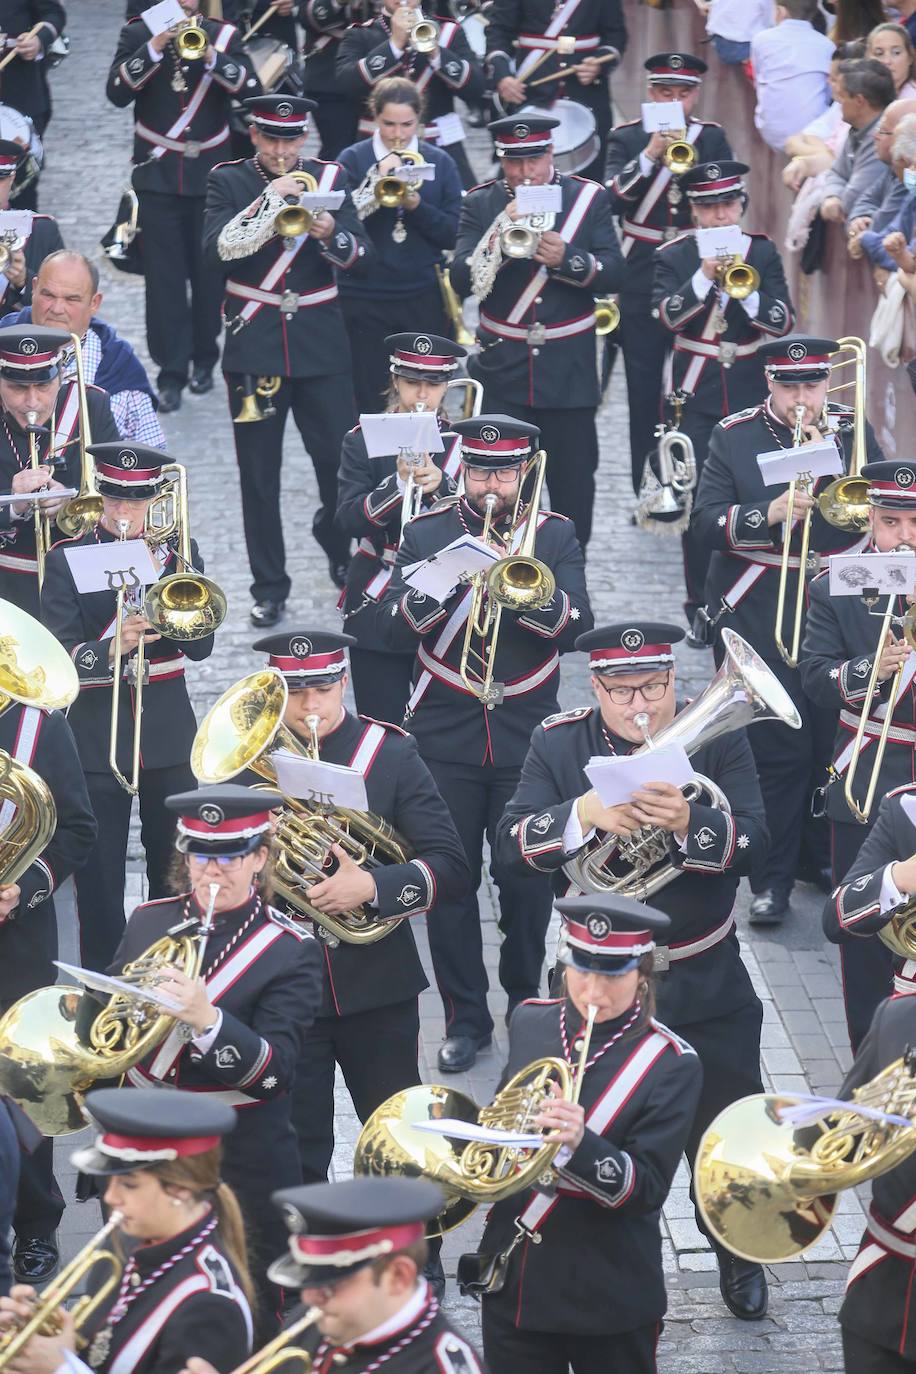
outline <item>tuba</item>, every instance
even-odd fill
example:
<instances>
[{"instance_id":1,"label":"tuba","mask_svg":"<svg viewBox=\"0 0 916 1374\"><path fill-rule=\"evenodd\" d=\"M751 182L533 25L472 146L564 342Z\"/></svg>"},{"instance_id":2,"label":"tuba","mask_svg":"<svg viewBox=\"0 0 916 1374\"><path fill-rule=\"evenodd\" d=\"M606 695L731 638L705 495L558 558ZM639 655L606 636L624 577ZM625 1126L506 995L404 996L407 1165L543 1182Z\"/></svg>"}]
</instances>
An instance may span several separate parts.
<instances>
[{"instance_id":1,"label":"tuba","mask_svg":"<svg viewBox=\"0 0 916 1374\"><path fill-rule=\"evenodd\" d=\"M689 523L697 477L696 457L692 440L679 429L683 401L679 393L672 398L675 411L674 423L669 427L663 423L657 427L655 433L658 440L658 478L653 472L651 462L647 462L634 515L638 526L655 534L683 533Z\"/></svg>"},{"instance_id":2,"label":"tuba","mask_svg":"<svg viewBox=\"0 0 916 1374\"><path fill-rule=\"evenodd\" d=\"M854 365L853 448L849 473L831 482L817 497L817 505L821 515L830 525L843 530L865 531L869 522L868 481L860 475L867 458L865 427L866 423L865 406L866 399L867 357L865 341L853 336L845 336L838 340L839 348L833 357L847 352L850 356L832 364L832 370ZM829 388L828 393L846 389L848 382Z\"/></svg>"},{"instance_id":3,"label":"tuba","mask_svg":"<svg viewBox=\"0 0 916 1374\"><path fill-rule=\"evenodd\" d=\"M805 1099L788 1094L755 1094L731 1104L717 1116L701 1138L693 1173L697 1202L713 1237L733 1253L755 1262L770 1263L790 1259L817 1242L830 1226L839 1192L857 1186L889 1171L916 1150L916 1056L910 1050L853 1093L847 1108L824 1107L818 1117L804 1110ZM876 1119L857 1110L859 1106L886 1114ZM791 1119L795 1105L802 1107L797 1120Z\"/></svg>"},{"instance_id":4,"label":"tuba","mask_svg":"<svg viewBox=\"0 0 916 1374\"><path fill-rule=\"evenodd\" d=\"M690 756L716 738L757 721L776 719L794 729L801 729L801 719L792 701L767 665L738 634L728 628L722 631L725 661L707 687L652 740L645 729L646 742L637 752L679 742ZM615 836L593 837L574 858L562 866L573 884L585 892L613 892L644 902L679 876L681 871L670 858L668 833L659 827L646 826L625 840ZM688 801L698 800L719 810L731 810L726 796L716 784L701 774L683 788Z\"/></svg>"},{"instance_id":5,"label":"tuba","mask_svg":"<svg viewBox=\"0 0 916 1374\"><path fill-rule=\"evenodd\" d=\"M278 852L272 876L273 891L303 917L313 920L326 935L329 943L372 944L388 935L404 918L382 919L362 905L336 917L323 913L309 903L305 891L333 871L332 844L339 844L358 865L371 867L409 862L413 852L407 843L386 820L372 813L288 798L274 828L274 842ZM278 751L313 759L318 757L317 718L309 717L311 738L307 746L282 722L288 699L288 686L280 673L270 668L248 675L228 689L212 707L199 726L191 752L191 768L200 783L223 783L249 768L275 787L278 776L271 756Z\"/></svg>"}]
</instances>

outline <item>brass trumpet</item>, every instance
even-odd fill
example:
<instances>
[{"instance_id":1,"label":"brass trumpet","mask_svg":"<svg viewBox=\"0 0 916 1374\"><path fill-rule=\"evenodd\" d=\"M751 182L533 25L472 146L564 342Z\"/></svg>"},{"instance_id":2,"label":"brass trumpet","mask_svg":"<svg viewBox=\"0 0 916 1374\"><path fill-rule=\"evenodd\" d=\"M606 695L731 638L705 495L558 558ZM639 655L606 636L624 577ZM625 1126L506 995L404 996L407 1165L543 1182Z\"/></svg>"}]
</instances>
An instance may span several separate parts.
<instances>
[{"instance_id":1,"label":"brass trumpet","mask_svg":"<svg viewBox=\"0 0 916 1374\"><path fill-rule=\"evenodd\" d=\"M435 21L425 18L419 6L412 11L413 17L408 42L409 49L420 54L427 54L433 52L439 46L440 26Z\"/></svg>"},{"instance_id":2,"label":"brass trumpet","mask_svg":"<svg viewBox=\"0 0 916 1374\"><path fill-rule=\"evenodd\" d=\"M666 147L663 159L665 165L674 176L681 176L693 167L697 160L696 148L686 138L686 129L683 138L675 139Z\"/></svg>"},{"instance_id":3,"label":"brass trumpet","mask_svg":"<svg viewBox=\"0 0 916 1374\"><path fill-rule=\"evenodd\" d=\"M791 557L791 546L796 494L810 495L812 483L811 474L802 472L789 485L777 598L775 629L776 646L783 661L791 668L797 667L805 599L805 574L808 558L812 510L808 507L803 518L791 648L786 646L783 636L783 625ZM793 447L798 448L805 440L804 423L805 407L799 404L795 409L795 423L793 435Z\"/></svg>"},{"instance_id":4,"label":"brass trumpet","mask_svg":"<svg viewBox=\"0 0 916 1374\"><path fill-rule=\"evenodd\" d=\"M741 258L734 258L723 264L720 273L722 289L732 299L739 301L745 300L760 288L760 276L756 269Z\"/></svg>"},{"instance_id":5,"label":"brass trumpet","mask_svg":"<svg viewBox=\"0 0 916 1374\"><path fill-rule=\"evenodd\" d=\"M301 1374L309 1374L313 1364L312 1358L305 1350L292 1346L293 1340L315 1324L322 1314L322 1309L313 1306L302 1317L285 1328L274 1338L234 1370L231 1374L272 1374L284 1365L296 1363L301 1366Z\"/></svg>"},{"instance_id":6,"label":"brass trumpet","mask_svg":"<svg viewBox=\"0 0 916 1374\"><path fill-rule=\"evenodd\" d=\"M400 455L408 464L409 469L404 488L402 499L400 531L402 536L406 526L422 509L423 492L416 482L414 472L414 468L422 463L422 456L411 450L401 450ZM413 408L415 413L423 413L426 409L425 402L417 402Z\"/></svg>"},{"instance_id":7,"label":"brass trumpet","mask_svg":"<svg viewBox=\"0 0 916 1374\"><path fill-rule=\"evenodd\" d=\"M244 374L241 388L242 404L239 413L233 420L234 425L258 422L271 417L276 413L274 406L270 403L281 387L281 378L277 376L260 376L256 378L249 374ZM262 398L266 403L262 406L258 405L258 398Z\"/></svg>"},{"instance_id":8,"label":"brass trumpet","mask_svg":"<svg viewBox=\"0 0 916 1374\"><path fill-rule=\"evenodd\" d=\"M409 193L418 189L421 183L408 181L395 174L387 174L379 177L375 183L374 192L377 201L382 208L397 208L402 204ZM424 164L424 157L417 151L405 149L392 151L401 159L402 165L407 164L416 166Z\"/></svg>"},{"instance_id":9,"label":"brass trumpet","mask_svg":"<svg viewBox=\"0 0 916 1374\"><path fill-rule=\"evenodd\" d=\"M853 435L853 446L849 473L830 483L817 497L818 508L823 518L835 528L864 532L869 523L868 481L861 476L861 469L867 461L865 429L866 419L865 413L867 369L867 354L865 341L855 336L844 336L838 340L839 348L832 358L846 352L852 356L832 364L832 372L847 366L854 366ZM828 388L828 395L847 388L849 382Z\"/></svg>"},{"instance_id":10,"label":"brass trumpet","mask_svg":"<svg viewBox=\"0 0 916 1374\"><path fill-rule=\"evenodd\" d=\"M278 212L274 219L274 230L280 237L295 238L308 231L317 213L307 209L291 198L287 198L288 203L286 207ZM316 178L304 170L295 170L289 173L302 187L303 192L315 193L318 186Z\"/></svg>"},{"instance_id":11,"label":"brass trumpet","mask_svg":"<svg viewBox=\"0 0 916 1374\"><path fill-rule=\"evenodd\" d=\"M195 61L203 58L209 43L208 37L201 24L198 16L193 16L177 26L175 45L182 61Z\"/></svg>"},{"instance_id":12,"label":"brass trumpet","mask_svg":"<svg viewBox=\"0 0 916 1374\"><path fill-rule=\"evenodd\" d=\"M53 1336L59 1333L62 1325L59 1309L97 1265L105 1265L109 1271L96 1293L81 1296L70 1310L78 1333L114 1290L121 1278L123 1263L111 1249L105 1248L104 1243L122 1221L122 1214L116 1210L111 1212L106 1223L41 1293L28 1318L4 1330L0 1337L0 1371L6 1370L23 1351L34 1336Z\"/></svg>"}]
</instances>

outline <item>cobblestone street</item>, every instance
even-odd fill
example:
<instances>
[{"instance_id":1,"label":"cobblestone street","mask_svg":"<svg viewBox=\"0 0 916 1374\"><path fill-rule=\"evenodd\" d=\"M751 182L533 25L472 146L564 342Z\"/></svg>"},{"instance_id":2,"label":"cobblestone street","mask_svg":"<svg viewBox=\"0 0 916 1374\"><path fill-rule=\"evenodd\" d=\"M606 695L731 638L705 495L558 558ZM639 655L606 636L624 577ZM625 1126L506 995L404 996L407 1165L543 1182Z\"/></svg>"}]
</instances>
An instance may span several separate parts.
<instances>
[{"instance_id":1,"label":"cobblestone street","mask_svg":"<svg viewBox=\"0 0 916 1374\"><path fill-rule=\"evenodd\" d=\"M682 1165L665 1209L664 1246L671 1304L659 1353L663 1374L710 1374L724 1370L750 1374L843 1369L836 1318L846 1264L856 1249L863 1216L859 1198L844 1194L832 1232L806 1259L772 1268L770 1315L760 1323L744 1324L730 1318L719 1297L714 1259L693 1221L686 1170ZM71 56L52 78L55 113L47 138L48 158L40 189L41 207L58 216L66 244L102 261L103 304L99 313L145 354L142 280L113 272L97 248L129 172L131 116L106 104L103 85L124 9L123 0L74 0L70 7ZM820 926L821 895L809 886L795 889L791 918L771 935L746 928L747 891L743 887L738 912L746 961L765 1007L763 1051L767 1079L779 1089L835 1090L849 1059L835 951L823 942ZM261 662L249 647L257 636L248 623L248 576L229 416L221 383L202 400L187 394L180 412L163 418L171 455L188 466L193 528L208 568L229 596L229 615L210 661L189 667L188 684L199 717L228 685ZM617 369L600 416L601 458L594 540L589 550L589 582L597 623L636 615L681 622L680 542L642 534L632 523L623 369ZM336 593L309 528L317 494L310 463L291 424L287 431L284 474L286 540L293 587L286 623L337 626ZM490 998L499 1023L492 1050L457 1085L481 1103L490 1099L505 1054L504 997L498 989ZM422 997L424 1077L436 1079L435 1057L442 1035L442 1010L434 990ZM338 1094L336 1174L347 1176L358 1124L344 1088ZM67 1257L97 1227L96 1207L73 1205L65 1216L63 1240ZM563 663L562 705L571 706L588 700L586 664L573 658ZM709 679L712 655L683 649L678 662L684 688L694 692ZM493 892L486 875L481 894L491 978L495 984L498 942ZM447 1238L443 1258L452 1277L457 1255L472 1247L480 1229L475 1220ZM470 1331L477 1332L477 1308L459 1298L450 1283L448 1304ZM141 897L139 838L132 841L128 911ZM63 959L73 955L72 904L60 902ZM470 146L478 173L488 175L487 140L475 131ZM74 1137L57 1145L62 1185L72 1191L72 1173L67 1163ZM429 962L423 923L414 923L428 969Z\"/></svg>"}]
</instances>

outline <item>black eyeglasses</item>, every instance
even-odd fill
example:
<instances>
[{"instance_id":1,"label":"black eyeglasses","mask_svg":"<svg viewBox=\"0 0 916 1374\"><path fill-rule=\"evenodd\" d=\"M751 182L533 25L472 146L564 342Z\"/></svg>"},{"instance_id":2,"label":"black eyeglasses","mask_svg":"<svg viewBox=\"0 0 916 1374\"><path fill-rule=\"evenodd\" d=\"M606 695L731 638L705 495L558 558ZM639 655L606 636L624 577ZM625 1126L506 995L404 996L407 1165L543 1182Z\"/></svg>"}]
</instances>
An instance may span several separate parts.
<instances>
[{"instance_id":1,"label":"black eyeglasses","mask_svg":"<svg viewBox=\"0 0 916 1374\"><path fill-rule=\"evenodd\" d=\"M620 685L609 685L598 675L597 680L610 699L615 705L626 706L631 704L638 692L643 700L649 702L656 702L662 700L668 690L670 678L667 673L663 680L655 680L637 687Z\"/></svg>"}]
</instances>

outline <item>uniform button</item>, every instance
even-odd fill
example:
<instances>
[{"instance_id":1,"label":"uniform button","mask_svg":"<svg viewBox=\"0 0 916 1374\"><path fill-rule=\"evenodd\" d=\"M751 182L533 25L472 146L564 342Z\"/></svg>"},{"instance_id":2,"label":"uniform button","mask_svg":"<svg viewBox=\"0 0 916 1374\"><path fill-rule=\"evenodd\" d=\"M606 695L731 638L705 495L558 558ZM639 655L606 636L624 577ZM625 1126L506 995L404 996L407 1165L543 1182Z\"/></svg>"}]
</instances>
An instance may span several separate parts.
<instances>
[{"instance_id":1,"label":"uniform button","mask_svg":"<svg viewBox=\"0 0 916 1374\"><path fill-rule=\"evenodd\" d=\"M540 351L539 348L534 347L531 351L533 356L538 356Z\"/></svg>"},{"instance_id":2,"label":"uniform button","mask_svg":"<svg viewBox=\"0 0 916 1374\"><path fill-rule=\"evenodd\" d=\"M535 304L541 304L543 301L543 297L539 296L535 298Z\"/></svg>"}]
</instances>

